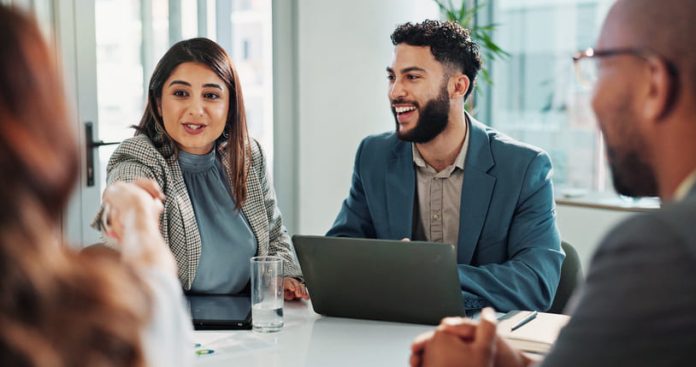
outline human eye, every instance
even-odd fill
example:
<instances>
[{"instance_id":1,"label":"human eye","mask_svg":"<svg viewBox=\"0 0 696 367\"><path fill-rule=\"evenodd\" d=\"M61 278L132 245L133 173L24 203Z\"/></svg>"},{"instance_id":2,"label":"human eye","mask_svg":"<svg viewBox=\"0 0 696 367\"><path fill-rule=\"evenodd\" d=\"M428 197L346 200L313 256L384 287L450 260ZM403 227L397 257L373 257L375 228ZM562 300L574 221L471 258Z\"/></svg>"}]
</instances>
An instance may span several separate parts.
<instances>
[{"instance_id":1,"label":"human eye","mask_svg":"<svg viewBox=\"0 0 696 367\"><path fill-rule=\"evenodd\" d=\"M395 78L394 74L388 74L387 77L388 81L392 82L396 79Z\"/></svg>"},{"instance_id":2,"label":"human eye","mask_svg":"<svg viewBox=\"0 0 696 367\"><path fill-rule=\"evenodd\" d=\"M216 100L220 98L220 95L216 93L210 92L204 93L204 98L212 100Z\"/></svg>"},{"instance_id":3,"label":"human eye","mask_svg":"<svg viewBox=\"0 0 696 367\"><path fill-rule=\"evenodd\" d=\"M172 95L176 97L184 97L188 96L188 92L184 90L178 89L177 89L173 91Z\"/></svg>"},{"instance_id":4,"label":"human eye","mask_svg":"<svg viewBox=\"0 0 696 367\"><path fill-rule=\"evenodd\" d=\"M415 80L420 79L420 76L415 74L407 74L406 77L408 80Z\"/></svg>"}]
</instances>

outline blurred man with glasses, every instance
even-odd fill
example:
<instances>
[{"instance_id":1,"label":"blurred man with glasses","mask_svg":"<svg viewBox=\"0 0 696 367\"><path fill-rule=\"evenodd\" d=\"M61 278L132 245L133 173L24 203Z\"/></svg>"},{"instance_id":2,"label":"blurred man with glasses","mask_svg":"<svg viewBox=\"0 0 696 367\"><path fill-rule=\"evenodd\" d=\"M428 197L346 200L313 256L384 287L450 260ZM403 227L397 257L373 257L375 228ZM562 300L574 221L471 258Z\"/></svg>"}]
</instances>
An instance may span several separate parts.
<instances>
[{"instance_id":1,"label":"blurred man with glasses","mask_svg":"<svg viewBox=\"0 0 696 367\"><path fill-rule=\"evenodd\" d=\"M696 51L692 38L696 35L696 0L619 0L614 4L603 26L596 48L577 53L574 58L580 80L592 88L592 105L604 136L615 187L618 193L631 196L661 196L663 209L630 218L609 233L595 254L585 284L574 298L571 320L562 332L553 348L542 362L541 366L684 366L696 364L696 189ZM528 357L513 349L496 334L495 318L491 309L485 309L479 322L447 318L435 332L418 337L412 347L411 365L464 366L526 366L534 364Z\"/></svg>"}]
</instances>

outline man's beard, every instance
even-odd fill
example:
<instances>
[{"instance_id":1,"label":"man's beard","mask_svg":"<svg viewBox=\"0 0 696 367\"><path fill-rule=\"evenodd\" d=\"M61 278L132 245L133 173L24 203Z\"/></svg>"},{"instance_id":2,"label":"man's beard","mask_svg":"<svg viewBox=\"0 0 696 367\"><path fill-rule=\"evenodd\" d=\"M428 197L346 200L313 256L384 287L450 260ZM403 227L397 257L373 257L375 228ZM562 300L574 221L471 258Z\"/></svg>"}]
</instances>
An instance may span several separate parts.
<instances>
[{"instance_id":1,"label":"man's beard","mask_svg":"<svg viewBox=\"0 0 696 367\"><path fill-rule=\"evenodd\" d=\"M442 132L447 127L449 116L450 103L446 85L441 89L441 93L434 99L428 101L423 109L419 108L418 104L414 103L418 109L419 117L415 127L408 131L402 133L399 129L398 117L394 108L392 109L396 122L396 132L399 139L406 141L417 143L426 143L432 140ZM392 105L406 102L402 100L398 99L392 101Z\"/></svg>"},{"instance_id":2,"label":"man's beard","mask_svg":"<svg viewBox=\"0 0 696 367\"><path fill-rule=\"evenodd\" d=\"M658 196L659 190L653 167L645 159L645 154L648 149L644 138L637 129L639 119L633 111L630 103L631 97L627 95L617 99L613 113L597 115L600 120L600 126L611 126L615 128L606 130L601 129L604 135L608 161L611 169L613 184L616 192L622 195L633 197Z\"/></svg>"},{"instance_id":3,"label":"man's beard","mask_svg":"<svg viewBox=\"0 0 696 367\"><path fill-rule=\"evenodd\" d=\"M613 185L618 194L634 197L658 196L658 185L652 167L641 158L635 147L628 148L627 151L621 152L616 148L607 146L607 154L612 174Z\"/></svg>"}]
</instances>

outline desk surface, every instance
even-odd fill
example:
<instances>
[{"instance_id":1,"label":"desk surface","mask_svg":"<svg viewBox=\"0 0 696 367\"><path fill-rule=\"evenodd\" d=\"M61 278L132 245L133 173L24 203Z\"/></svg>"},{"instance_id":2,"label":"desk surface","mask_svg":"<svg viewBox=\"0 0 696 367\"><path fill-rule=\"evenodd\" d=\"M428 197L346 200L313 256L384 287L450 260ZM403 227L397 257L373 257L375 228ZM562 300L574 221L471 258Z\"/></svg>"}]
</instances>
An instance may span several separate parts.
<instances>
[{"instance_id":1,"label":"desk surface","mask_svg":"<svg viewBox=\"0 0 696 367\"><path fill-rule=\"evenodd\" d=\"M317 314L313 311L310 302L285 302L285 325L281 332L265 334L248 331L195 331L196 342L201 343L202 347L214 350L213 354L197 357L196 366L257 366L261 367L286 366L386 366L407 365L412 340L422 332L433 330L433 326L325 317Z\"/></svg>"}]
</instances>

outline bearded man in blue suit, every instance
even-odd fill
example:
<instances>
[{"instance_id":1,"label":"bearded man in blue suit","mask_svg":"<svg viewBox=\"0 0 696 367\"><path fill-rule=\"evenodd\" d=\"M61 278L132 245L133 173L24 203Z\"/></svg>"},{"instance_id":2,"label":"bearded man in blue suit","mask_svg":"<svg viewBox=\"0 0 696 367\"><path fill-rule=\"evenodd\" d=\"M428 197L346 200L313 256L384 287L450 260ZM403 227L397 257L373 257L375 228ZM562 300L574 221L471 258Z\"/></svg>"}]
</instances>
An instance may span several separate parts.
<instances>
[{"instance_id":1,"label":"bearded man in blue suit","mask_svg":"<svg viewBox=\"0 0 696 367\"><path fill-rule=\"evenodd\" d=\"M500 311L518 309L545 310L550 307L558 284L564 255L560 247L560 238L555 222L555 208L551 178L551 163L547 154L540 149L515 141L473 119L464 109L464 104L474 87L474 82L481 63L477 45L472 42L468 31L456 24L428 20L418 24L407 23L398 27L391 36L395 48L393 62L387 69L391 107L396 121L396 131L368 137L362 141L357 151L351 189L328 235L335 236L390 239L408 239L450 243L456 246L459 277L465 307L472 310L491 305Z\"/></svg>"}]
</instances>

